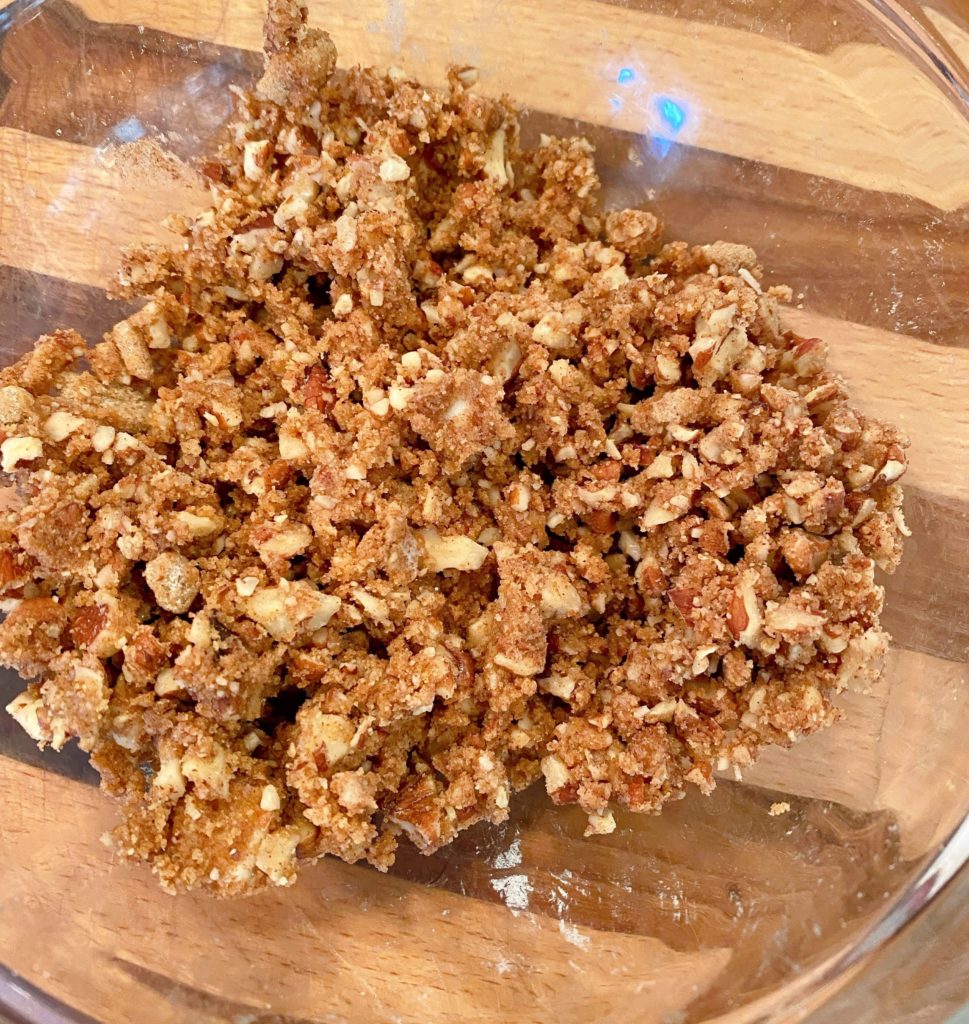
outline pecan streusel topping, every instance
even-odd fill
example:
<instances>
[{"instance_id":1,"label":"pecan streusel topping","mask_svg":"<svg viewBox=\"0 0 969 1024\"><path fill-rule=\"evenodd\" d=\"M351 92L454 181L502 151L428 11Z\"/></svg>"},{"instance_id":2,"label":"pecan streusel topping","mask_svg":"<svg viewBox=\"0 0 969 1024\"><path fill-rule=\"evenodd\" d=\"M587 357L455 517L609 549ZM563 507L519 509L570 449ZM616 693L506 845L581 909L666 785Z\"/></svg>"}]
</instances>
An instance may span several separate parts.
<instances>
[{"instance_id":1,"label":"pecan streusel topping","mask_svg":"<svg viewBox=\"0 0 969 1024\"><path fill-rule=\"evenodd\" d=\"M838 719L833 695L876 680L887 644L874 568L892 571L900 558L905 437L853 409L819 339L794 336L779 321L789 290L765 285L755 254L742 244L662 244L659 219L647 210L603 211L592 146L582 138L548 138L522 149L515 106L475 95L473 69L453 69L447 91L430 90L398 71L336 70L334 45L292 0L270 0L265 74L254 93L241 93L230 142L202 165L213 199L201 216L178 222L181 243L128 253L118 290L148 303L92 346L71 330L57 330L0 375L0 455L19 497L0 522L0 584L9 614L0 629L0 658L33 681L9 709L41 746L78 740L125 811L115 841L123 856L148 862L169 890L204 886L224 896L294 881L299 865L327 854L388 868L402 834L429 853L478 820L503 820L516 791L541 778L554 802L580 804L592 835L616 828L611 806L655 813L692 785L711 792L717 769L749 765L764 744L786 745Z\"/></svg>"}]
</instances>

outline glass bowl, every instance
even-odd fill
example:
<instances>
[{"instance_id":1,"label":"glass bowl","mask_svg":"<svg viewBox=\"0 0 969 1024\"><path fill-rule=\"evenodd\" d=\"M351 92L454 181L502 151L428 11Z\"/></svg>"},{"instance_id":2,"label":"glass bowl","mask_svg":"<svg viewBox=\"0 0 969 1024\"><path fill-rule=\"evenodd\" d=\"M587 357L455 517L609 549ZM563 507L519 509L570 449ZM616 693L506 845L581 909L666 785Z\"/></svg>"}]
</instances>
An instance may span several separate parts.
<instances>
[{"instance_id":1,"label":"glass bowl","mask_svg":"<svg viewBox=\"0 0 969 1024\"><path fill-rule=\"evenodd\" d=\"M967 876L940 894L969 854L969 360L965 329L969 303L969 125L967 119L969 24L943 2L747 0L352 0L314 0L311 17L334 35L342 63L396 64L438 85L449 62L476 64L484 93L508 92L526 108L525 132L585 133L595 142L610 204L650 204L665 218L669 237L746 242L757 249L772 281L794 286L789 326L827 339L861 406L902 425L913 438L905 511L913 534L902 567L888 583L886 622L895 640L885 678L871 696L844 695L845 722L787 752L770 752L740 781L725 780L711 798L691 796L655 818L621 814L614 835L583 840L581 815L530 791L504 826L477 827L430 859L405 849L389 876L331 860L304 872L298 886L235 902L162 894L147 871L116 864L100 839L116 816L78 752L42 757L8 720L0 726L0 1007L14 1020L229 1024L495 1021L678 1024L804 1019L851 1021L937 1020L967 995L965 917L937 909L969 904ZM208 150L230 112L228 85L249 83L259 70L261 0L18 0L0 7L0 341L4 363L54 326L72 326L93 339L125 313L102 293L124 243L163 236L162 216L199 207L203 193L180 178L117 160L117 144L155 137L183 159ZM0 696L9 699L18 683L7 675Z\"/></svg>"}]
</instances>

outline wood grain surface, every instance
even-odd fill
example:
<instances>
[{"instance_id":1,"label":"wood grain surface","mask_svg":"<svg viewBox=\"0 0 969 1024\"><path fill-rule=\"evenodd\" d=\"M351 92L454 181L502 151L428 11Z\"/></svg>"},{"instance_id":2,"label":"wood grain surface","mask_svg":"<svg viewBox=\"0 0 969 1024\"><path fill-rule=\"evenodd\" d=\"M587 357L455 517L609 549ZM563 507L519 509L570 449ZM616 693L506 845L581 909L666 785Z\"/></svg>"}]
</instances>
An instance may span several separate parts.
<instances>
[{"instance_id":1,"label":"wood grain surface","mask_svg":"<svg viewBox=\"0 0 969 1024\"><path fill-rule=\"evenodd\" d=\"M439 85L447 62L457 59L479 64L485 69L482 92L507 92L534 109L634 133L669 131L656 97L670 96L687 112L677 141L735 156L815 174L870 189L915 195L943 211L959 208L969 195L960 170L969 154L969 143L960 112L902 56L890 56L862 33L833 49L818 52L763 33L743 33L744 60L737 61L738 29L695 21L683 32L684 19L591 0L568 0L552 5L535 0L522 4L521 24L511 31L491 0L465 0L457 33L449 0L424 0L414 9L399 0L366 0L347 6L312 0L310 13L331 32L346 63L411 66ZM261 46L262 0L202 3L195 0L79 0L77 7L93 22L145 27L252 52ZM912 142L895 162L885 159L898 133ZM935 17L967 54L969 45L941 14ZM635 73L627 89L612 89L623 67ZM568 47L556 46L564 24L568 26ZM783 119L783 134L772 131L771 119ZM831 22L838 26L837 7L831 6ZM758 87L769 80L769 93Z\"/></svg>"},{"instance_id":2,"label":"wood grain surface","mask_svg":"<svg viewBox=\"0 0 969 1024\"><path fill-rule=\"evenodd\" d=\"M777 281L796 282L807 306L818 313L954 345L966 345L963 328L969 311L969 224L958 209L944 211L906 194L884 193L817 173L788 170L779 162L745 159L684 143L674 131L638 119L630 132L582 121L580 128L597 146L610 202L638 205L649 200L661 210L671 236L706 241L728 236L755 246ZM147 26L115 26L92 19L66 0L46 0L39 15L13 21L0 57L0 119L1 125L102 150L140 132L162 139L167 147L186 158L206 149L228 109L227 85L249 81L258 67L258 54L211 43L192 42ZM817 30L826 22L813 4L808 19L793 0L782 0L767 29L783 28L820 59L839 48ZM526 134L576 132L577 121L532 107L526 119ZM630 88L647 107L670 99L649 79L637 84L597 83L617 103ZM758 8L738 1L718 12L718 26L749 28ZM871 46L870 34L847 25L842 45ZM31 54L44 53L45 76L31 74ZM718 53L744 37L736 30L723 36ZM775 146L788 146L787 134L774 125ZM656 9L673 11L681 0L657 0ZM749 114L760 136L762 115L754 106ZM787 39L781 53L796 56L800 50ZM779 63L773 73L780 79L792 71ZM843 9L834 19L840 34L845 21ZM541 82L544 68L533 65L531 75ZM944 283L945 302L937 301Z\"/></svg>"},{"instance_id":3,"label":"wood grain surface","mask_svg":"<svg viewBox=\"0 0 969 1024\"><path fill-rule=\"evenodd\" d=\"M106 287L118 267L121 248L137 239L156 241L175 238L160 226L165 215L199 208L205 194L200 185L163 178L162 174L145 176L120 166L116 150L101 151L9 128L0 128L0 263L76 283Z\"/></svg>"},{"instance_id":4,"label":"wood grain surface","mask_svg":"<svg viewBox=\"0 0 969 1024\"><path fill-rule=\"evenodd\" d=\"M583 1020L623 1021L631 999L642 1008L635 1019L662 1024L668 1011L722 1005L733 984L738 998L775 1000L793 959L805 974L822 968L851 932L864 928L886 887L905 877L908 864L950 828L958 810L948 795L964 782L969 765L957 705L967 679L955 666L900 653L884 687L873 696L845 695L846 723L779 756L767 756L740 786L724 781L712 800L695 796L654 819L622 814L618 833L596 842L583 841L581 814L552 807L535 791L517 803L512 821L500 828L477 828L431 859L404 848L391 878L330 860L304 872L298 890L268 892L251 901L214 903L203 896L166 897L144 871L119 864L98 838L114 822L114 809L93 787L0 758L0 799L7 811L0 841L0 937L9 967L97 1019L118 1020L151 989L165 1000L147 1000L140 1023L219 1020L273 1012L295 1021L548 1021L581 1011ZM905 741L910 729L923 736L926 716L948 776L921 765ZM937 793L935 831L925 831L928 794ZM773 819L767 809L781 797L793 808ZM75 952L81 948L102 951L95 965ZM784 946L767 955L774 934L784 936ZM273 988L274 970L287 980L283 990Z\"/></svg>"},{"instance_id":5,"label":"wood grain surface","mask_svg":"<svg viewBox=\"0 0 969 1024\"><path fill-rule=\"evenodd\" d=\"M757 907L756 921L745 929L751 952L779 927L787 934L786 956L808 951L821 930L832 940L865 916L854 889L865 884L867 856L887 843L887 817L847 837L848 820L818 817L809 807L801 825L819 844L809 855L774 845L769 834L788 827L766 815L767 801L737 787L715 808L709 801L677 812L679 830L658 830L655 819L644 819L636 847L618 834L576 856L582 830L579 816L530 804L505 831L493 830L475 859L439 857L429 863L437 874L420 885L329 860L306 872L296 892L272 891L245 902L214 902L202 896L164 897L137 870L118 864L96 837L112 823L111 808L92 788L5 760L0 771L0 796L7 810L0 851L7 868L0 875L0 938L9 967L96 1019L124 1019L124 1007L145 1005L139 1023L221 1020L273 1012L298 1021L433 1021L541 1022L564 1019L624 1022L635 1004L637 1022L660 1024L701 997L710 984L729 990L725 967L739 958L730 945L745 907ZM787 968L785 960L760 966L762 989L769 994ZM93 968L83 949L113 951ZM146 988L165 994L166 1008L144 998ZM274 963L287 979L283 990L273 984ZM706 854L688 855L698 842Z\"/></svg>"},{"instance_id":6,"label":"wood grain surface","mask_svg":"<svg viewBox=\"0 0 969 1024\"><path fill-rule=\"evenodd\" d=\"M24 942L9 911L0 916L0 941L13 955L12 966L28 976L48 969L67 1000L87 990L85 1012L101 1015L134 1003L159 969L153 936L175 928L186 940L164 967L184 988L175 997L199 1014L194 1020L223 1019L206 1013L204 970L219 970L210 980L215 991L234 991L239 1011L281 1010L280 998L267 998L265 977L251 968L278 959L287 963L290 988L282 1000L286 1013L326 1020L326 1012L355 1023L387 1018L391 1009L403 1021L425 1021L428 1003L436 1001L435 1020L444 1008L452 1019L540 1021L552 1013L584 1009L598 1019L620 1019L622 1005L632 996L649 996L647 1020L658 1024L681 996L684 980L701 990L727 962L727 949L680 955L658 941L561 925L520 909L529 919L525 927L511 928L505 907L485 906L449 892L385 879L362 908L360 877L367 872L330 861L304 878L302 899L285 892L269 893L247 903L220 903L185 896L169 901L148 898L139 872L112 864L110 853L98 843L77 843L77 835L96 835L110 823L110 811L94 791L63 779L50 779L27 767L5 764L1 777L8 814L2 839L6 863L29 865L0 875L0 898L7 909L11 900L29 911L40 935L56 932L60 940L54 950ZM116 956L90 981L71 971L72 950L79 941L117 946ZM44 879L56 893L92 877L111 878L103 899L66 904L45 897ZM494 990L483 1007L465 958L493 963ZM549 971L544 967L563 958L583 959L582 982L577 989L573 971ZM582 957L594 938L597 956ZM225 949L214 948L207 935L218 936ZM358 1005L356 995L367 992L366 1008ZM321 958L320 935L326 935L326 955Z\"/></svg>"},{"instance_id":7,"label":"wood grain surface","mask_svg":"<svg viewBox=\"0 0 969 1024\"><path fill-rule=\"evenodd\" d=\"M393 0L367 0L347 6L313 0L309 9L331 33L346 61L380 65L395 63L426 68L437 80L450 59L464 60L487 68L482 90L507 91L533 108L628 131L662 130L661 109L644 98L666 93L696 113L682 124L681 141L741 157L765 161L889 192L906 191L946 211L966 203L969 193L961 169L969 155L969 140L960 113L910 64L866 43L845 45L820 55L765 36L745 34L743 61L738 60L732 30L696 21L685 33L682 20L592 0L528 1L519 31L510 31L491 0L464 0L457 38L450 0L422 0L418 9ZM147 25L190 38L202 38L253 51L261 46L262 4L257 0L236 0L228 17L223 4L204 5L192 0L81 0L80 6L92 20ZM603 86L630 65L643 86L613 104ZM887 142L901 132L912 141L902 158L886 160ZM783 144L769 125L772 117L784 119ZM568 46L557 45L567 25ZM758 87L769 80L769 93Z\"/></svg>"},{"instance_id":8,"label":"wood grain surface","mask_svg":"<svg viewBox=\"0 0 969 1024\"><path fill-rule=\"evenodd\" d=\"M747 1020L737 1007L759 998L762 1013L777 1010L794 964L803 984L828 970L839 948L870 925L889 892L898 892L964 815L969 767L965 706L969 675L969 339L964 328L969 311L969 136L962 112L906 59L877 45L878 35L850 4L777 0L768 30L755 33L757 3L729 0L714 23L702 22L700 0L659 0L655 3L523 0L513 27L495 0L465 0L457 32L446 0L360 0L352 5L310 0L314 19L332 31L345 63L397 63L438 84L450 59L482 66L482 92L508 92L527 107L526 131L588 132L599 150L611 202L656 203L675 236L742 239L756 246L773 276L804 292L788 323L801 334L824 337L865 411L902 423L914 439L906 514L915 534L900 572L889 584L886 620L897 640L884 681L873 695L843 694L844 723L787 751L770 751L738 784L725 781L711 801L686 800L656 820L621 815L619 832L594 844L582 839L580 816L528 794L505 827L466 834L454 848L427 860L405 849L391 878L334 862L310 869L295 892L273 892L241 905L161 896L143 871L117 864L98 838L115 814L69 759L60 775L0 756L0 800L7 811L0 835L0 941L7 967L97 1020L128 1021L132 1006L143 1008L137 1024L283 1024L490 1022ZM51 326L77 326L93 339L122 312L102 294L126 243L167 238L161 217L200 208L206 194L190 174L147 176L124 159L117 144L141 134L157 137L187 161L208 145L227 114L226 86L252 79L261 35L262 0L49 0L41 7L18 1L12 26L0 19L0 343L8 354ZM918 979L933 978L928 958L905 958L894 945L852 986L868 984L865 1015L837 999L817 1018L835 1024L938 1022L962 990L944 979L969 972L954 953L930 998L919 1001ZM933 10L956 55L969 60L969 33ZM938 927L969 949L964 923L933 906ZM683 114L678 131L662 113L666 99ZM789 815L767 814L777 799L792 803Z\"/></svg>"}]
</instances>

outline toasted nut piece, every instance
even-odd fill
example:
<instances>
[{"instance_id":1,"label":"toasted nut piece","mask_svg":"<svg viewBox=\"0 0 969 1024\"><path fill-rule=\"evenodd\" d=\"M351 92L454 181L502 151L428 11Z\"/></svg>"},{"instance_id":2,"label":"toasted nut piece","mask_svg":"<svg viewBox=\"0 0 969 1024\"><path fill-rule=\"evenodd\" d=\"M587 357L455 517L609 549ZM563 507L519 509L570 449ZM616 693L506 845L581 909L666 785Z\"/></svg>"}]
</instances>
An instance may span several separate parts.
<instances>
[{"instance_id":1,"label":"toasted nut piece","mask_svg":"<svg viewBox=\"0 0 969 1024\"><path fill-rule=\"evenodd\" d=\"M478 82L480 73L478 68L470 65L461 68L456 71L455 75L460 83L466 88L471 88Z\"/></svg>"},{"instance_id":2,"label":"toasted nut piece","mask_svg":"<svg viewBox=\"0 0 969 1024\"><path fill-rule=\"evenodd\" d=\"M615 831L616 827L616 822L614 816L611 811L604 811L606 812L590 814L584 836L601 835L609 834Z\"/></svg>"},{"instance_id":3,"label":"toasted nut piece","mask_svg":"<svg viewBox=\"0 0 969 1024\"><path fill-rule=\"evenodd\" d=\"M671 507L658 500L654 500L640 519L640 525L645 530L653 529L657 527L674 521L682 516L686 510Z\"/></svg>"},{"instance_id":4,"label":"toasted nut piece","mask_svg":"<svg viewBox=\"0 0 969 1024\"><path fill-rule=\"evenodd\" d=\"M455 536L441 537L437 530L430 528L418 532L424 549L422 565L427 572L439 572L449 569L455 569L463 571L473 571L479 569L489 554L489 549L466 536Z\"/></svg>"},{"instance_id":5,"label":"toasted nut piece","mask_svg":"<svg viewBox=\"0 0 969 1024\"><path fill-rule=\"evenodd\" d=\"M822 616L811 613L798 607L789 601L768 610L764 620L765 631L770 635L781 635L785 637L800 637L818 630L825 620Z\"/></svg>"},{"instance_id":6,"label":"toasted nut piece","mask_svg":"<svg viewBox=\"0 0 969 1024\"><path fill-rule=\"evenodd\" d=\"M9 425L19 423L28 416L34 404L34 397L27 389L14 385L0 386L0 423Z\"/></svg>"},{"instance_id":7,"label":"toasted nut piece","mask_svg":"<svg viewBox=\"0 0 969 1024\"><path fill-rule=\"evenodd\" d=\"M263 558L272 559L276 558L289 559L296 557L308 548L312 542L313 536L312 530L304 524L296 523L290 523L273 532L269 538L257 544L257 549Z\"/></svg>"},{"instance_id":8,"label":"toasted nut piece","mask_svg":"<svg viewBox=\"0 0 969 1024\"><path fill-rule=\"evenodd\" d=\"M284 828L278 829L263 837L260 841L255 861L256 867L269 878L275 886L288 886L296 881L296 850L303 838L301 831L297 826L287 826Z\"/></svg>"},{"instance_id":9,"label":"toasted nut piece","mask_svg":"<svg viewBox=\"0 0 969 1024\"><path fill-rule=\"evenodd\" d=\"M204 754L190 751L182 760L181 769L186 778L195 784L206 798L224 799L228 796L231 773L229 768L226 750L218 744L212 744L210 749Z\"/></svg>"},{"instance_id":10,"label":"toasted nut piece","mask_svg":"<svg viewBox=\"0 0 969 1024\"><path fill-rule=\"evenodd\" d=\"M354 588L352 595L353 599L363 610L369 618L379 623L388 623L390 619L389 607L386 601L370 593L362 588Z\"/></svg>"},{"instance_id":11,"label":"toasted nut piece","mask_svg":"<svg viewBox=\"0 0 969 1024\"><path fill-rule=\"evenodd\" d=\"M303 176L287 188L287 195L277 210L274 216L274 222L276 226L285 229L290 222L298 221L306 216L320 191L319 185L310 178Z\"/></svg>"},{"instance_id":12,"label":"toasted nut piece","mask_svg":"<svg viewBox=\"0 0 969 1024\"><path fill-rule=\"evenodd\" d=\"M299 713L297 721L301 747L312 751L316 767L321 772L329 772L350 752L356 732L356 726L347 718L329 713L322 713L314 704L309 704Z\"/></svg>"},{"instance_id":13,"label":"toasted nut piece","mask_svg":"<svg viewBox=\"0 0 969 1024\"><path fill-rule=\"evenodd\" d=\"M582 599L576 587L564 576L555 575L548 579L541 589L540 598L541 606L544 613L552 617L566 617L580 615L583 609Z\"/></svg>"},{"instance_id":14,"label":"toasted nut piece","mask_svg":"<svg viewBox=\"0 0 969 1024\"><path fill-rule=\"evenodd\" d=\"M523 677L535 676L543 669L545 661L544 657L539 658L538 653L530 650L526 651L519 651L517 649L510 653L497 653L494 657L494 664L506 669L515 675Z\"/></svg>"},{"instance_id":15,"label":"toasted nut piece","mask_svg":"<svg viewBox=\"0 0 969 1024\"><path fill-rule=\"evenodd\" d=\"M573 336L569 325L562 314L555 310L545 314L532 330L532 336L534 340L552 350L567 348L573 342Z\"/></svg>"},{"instance_id":16,"label":"toasted nut piece","mask_svg":"<svg viewBox=\"0 0 969 1024\"><path fill-rule=\"evenodd\" d=\"M564 762L557 755L550 755L542 759L541 764L542 772L545 778L547 792L551 794L564 787L570 782L570 774Z\"/></svg>"},{"instance_id":17,"label":"toasted nut piece","mask_svg":"<svg viewBox=\"0 0 969 1024\"><path fill-rule=\"evenodd\" d=\"M633 712L635 717L648 722L668 722L672 721L679 702L673 699L658 702L651 706L645 705L638 708Z\"/></svg>"},{"instance_id":18,"label":"toasted nut piece","mask_svg":"<svg viewBox=\"0 0 969 1024\"><path fill-rule=\"evenodd\" d=\"M186 613L200 590L201 578L198 568L184 556L175 552L165 552L148 562L145 568L145 578L160 606L166 610L178 614Z\"/></svg>"},{"instance_id":19,"label":"toasted nut piece","mask_svg":"<svg viewBox=\"0 0 969 1024\"><path fill-rule=\"evenodd\" d=\"M763 619L759 603L753 588L753 582L748 578L744 578L731 600L728 615L728 625L735 638L748 647L755 646L760 636Z\"/></svg>"},{"instance_id":20,"label":"toasted nut piece","mask_svg":"<svg viewBox=\"0 0 969 1024\"><path fill-rule=\"evenodd\" d=\"M573 680L567 677L558 675L552 675L537 680L537 685L541 691L552 695L564 700L568 700L574 693L576 684Z\"/></svg>"},{"instance_id":21,"label":"toasted nut piece","mask_svg":"<svg viewBox=\"0 0 969 1024\"><path fill-rule=\"evenodd\" d=\"M182 679L176 675L175 671L170 667L162 670L155 679L154 688L157 695L161 697L167 696L184 690L184 683Z\"/></svg>"},{"instance_id":22,"label":"toasted nut piece","mask_svg":"<svg viewBox=\"0 0 969 1024\"><path fill-rule=\"evenodd\" d=\"M154 364L145 338L129 319L121 322L114 327L108 336L114 343L128 372L134 377L149 380L154 374Z\"/></svg>"},{"instance_id":23,"label":"toasted nut piece","mask_svg":"<svg viewBox=\"0 0 969 1024\"><path fill-rule=\"evenodd\" d=\"M257 589L246 601L245 605L248 616L265 628L275 639L288 641L293 639L300 628L312 633L325 626L339 609L342 602L338 597L324 594L305 581L290 582L284 579L276 586Z\"/></svg>"},{"instance_id":24,"label":"toasted nut piece","mask_svg":"<svg viewBox=\"0 0 969 1024\"><path fill-rule=\"evenodd\" d=\"M281 802L279 793L275 786L270 783L263 787L260 799L260 808L265 811L278 811L281 807Z\"/></svg>"},{"instance_id":25,"label":"toasted nut piece","mask_svg":"<svg viewBox=\"0 0 969 1024\"><path fill-rule=\"evenodd\" d=\"M668 479L673 477L675 473L672 454L667 452L662 452L654 458L653 462L646 468L646 476L652 479Z\"/></svg>"},{"instance_id":26,"label":"toasted nut piece","mask_svg":"<svg viewBox=\"0 0 969 1024\"><path fill-rule=\"evenodd\" d=\"M485 154L484 174L489 178L500 188L507 186L510 181L505 157L506 133L505 128L499 128L490 138Z\"/></svg>"},{"instance_id":27,"label":"toasted nut piece","mask_svg":"<svg viewBox=\"0 0 969 1024\"><path fill-rule=\"evenodd\" d=\"M114 443L116 436L116 432L115 428L109 425L100 425L95 430L92 437L92 446L96 452L102 453L107 451Z\"/></svg>"},{"instance_id":28,"label":"toasted nut piece","mask_svg":"<svg viewBox=\"0 0 969 1024\"><path fill-rule=\"evenodd\" d=\"M298 462L306 458L309 454L309 450L305 443L296 431L295 425L288 422L281 427L279 435L279 450L280 458L293 462Z\"/></svg>"},{"instance_id":29,"label":"toasted nut piece","mask_svg":"<svg viewBox=\"0 0 969 1024\"><path fill-rule=\"evenodd\" d=\"M222 525L219 519L209 516L199 515L189 511L180 511L175 514L175 518L186 530L189 536L194 539L203 539L220 532Z\"/></svg>"},{"instance_id":30,"label":"toasted nut piece","mask_svg":"<svg viewBox=\"0 0 969 1024\"><path fill-rule=\"evenodd\" d=\"M44 432L51 441L58 443L64 440L83 426L85 422L83 418L74 415L64 410L57 410L44 422Z\"/></svg>"},{"instance_id":31,"label":"toasted nut piece","mask_svg":"<svg viewBox=\"0 0 969 1024\"><path fill-rule=\"evenodd\" d=\"M379 175L382 180L386 182L399 182L406 181L410 176L410 168L406 161L399 156L393 155L384 159L379 166Z\"/></svg>"},{"instance_id":32,"label":"toasted nut piece","mask_svg":"<svg viewBox=\"0 0 969 1024\"><path fill-rule=\"evenodd\" d=\"M152 781L152 794L163 794L166 799L178 798L185 792L186 781L179 758L174 751L166 747L159 750L159 768Z\"/></svg>"},{"instance_id":33,"label":"toasted nut piece","mask_svg":"<svg viewBox=\"0 0 969 1024\"><path fill-rule=\"evenodd\" d=\"M337 298L332 307L334 316L337 317L347 317L353 310L354 306L352 296L348 293L344 293Z\"/></svg>"},{"instance_id":34,"label":"toasted nut piece","mask_svg":"<svg viewBox=\"0 0 969 1024\"><path fill-rule=\"evenodd\" d=\"M48 732L41 722L39 716L43 711L44 704L42 698L31 688L16 697L6 706L6 710L33 740L39 744L44 745L51 740Z\"/></svg>"},{"instance_id":35,"label":"toasted nut piece","mask_svg":"<svg viewBox=\"0 0 969 1024\"><path fill-rule=\"evenodd\" d=\"M904 463L897 460L889 459L879 471L876 478L880 482L886 482L890 483L896 481L904 474L906 467Z\"/></svg>"},{"instance_id":36,"label":"toasted nut piece","mask_svg":"<svg viewBox=\"0 0 969 1024\"><path fill-rule=\"evenodd\" d=\"M0 444L0 457L2 457L2 468L4 472L12 472L18 464L35 460L43 455L43 444L39 439L32 437L9 437Z\"/></svg>"},{"instance_id":37,"label":"toasted nut piece","mask_svg":"<svg viewBox=\"0 0 969 1024\"><path fill-rule=\"evenodd\" d=\"M252 181L259 181L265 177L266 169L272 157L273 149L273 143L267 139L255 140L244 145L243 154L244 171L246 178Z\"/></svg>"}]
</instances>

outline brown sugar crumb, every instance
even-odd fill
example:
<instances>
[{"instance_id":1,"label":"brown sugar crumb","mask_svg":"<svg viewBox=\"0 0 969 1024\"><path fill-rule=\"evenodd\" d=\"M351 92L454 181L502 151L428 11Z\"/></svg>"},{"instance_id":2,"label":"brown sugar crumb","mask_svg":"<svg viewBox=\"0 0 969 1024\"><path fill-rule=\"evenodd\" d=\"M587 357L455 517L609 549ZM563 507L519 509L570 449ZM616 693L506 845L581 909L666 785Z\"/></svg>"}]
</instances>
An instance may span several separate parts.
<instances>
[{"instance_id":1,"label":"brown sugar crumb","mask_svg":"<svg viewBox=\"0 0 969 1024\"><path fill-rule=\"evenodd\" d=\"M254 94L239 93L239 115L225 148L203 165L213 205L182 225L179 245L129 252L118 290L148 303L90 347L73 331L56 331L0 376L0 456L20 500L0 521L1 660L33 681L8 709L38 743L59 748L76 737L125 811L114 841L124 856L149 862L168 890L205 887L225 896L293 881L300 865L327 854L388 868L401 835L430 853L479 820L503 821L515 793L541 777L555 804L578 803L589 816L588 835L612 832L616 805L654 814L692 785L711 792L717 770L748 766L766 743L786 745L837 720L834 694L876 681L887 645L874 569L894 570L907 532L900 508L906 441L897 429L856 412L826 361L826 345L779 326L787 289L766 287L754 253L740 244L661 244L661 224L647 210L602 211L592 146L583 139L546 138L524 151L514 106L474 95L470 69L454 70L448 91L431 91L398 73L336 69L332 43L293 2L271 2L265 76Z\"/></svg>"}]
</instances>

